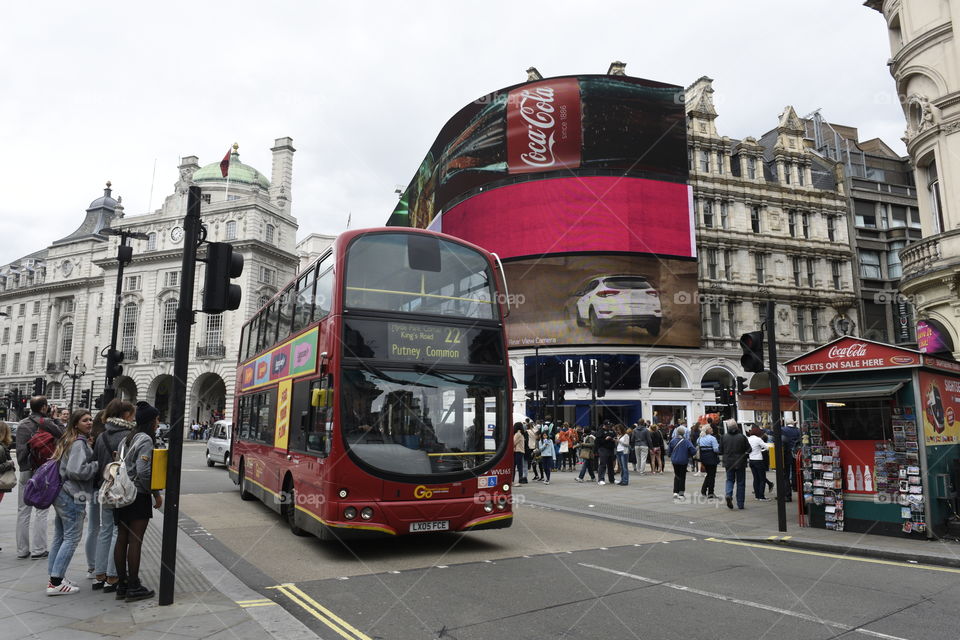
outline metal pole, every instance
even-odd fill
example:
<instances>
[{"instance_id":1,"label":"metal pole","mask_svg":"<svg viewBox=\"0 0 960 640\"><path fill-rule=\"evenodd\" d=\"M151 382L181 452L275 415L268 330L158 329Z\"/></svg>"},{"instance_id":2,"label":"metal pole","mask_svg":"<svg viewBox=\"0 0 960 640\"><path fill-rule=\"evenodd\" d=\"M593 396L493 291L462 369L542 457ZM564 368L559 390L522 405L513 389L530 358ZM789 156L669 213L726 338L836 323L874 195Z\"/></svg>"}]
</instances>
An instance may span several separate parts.
<instances>
[{"instance_id":1,"label":"metal pole","mask_svg":"<svg viewBox=\"0 0 960 640\"><path fill-rule=\"evenodd\" d=\"M539 349L538 345L535 342L535 413L534 420L540 420L543 418L540 401L541 397L540 392L540 378L539 374L540 370Z\"/></svg>"},{"instance_id":2,"label":"metal pole","mask_svg":"<svg viewBox=\"0 0 960 640\"><path fill-rule=\"evenodd\" d=\"M72 413L74 404L76 382L78 377L77 372L78 365L74 362L73 369L73 373L70 377L72 381L71 390L71 395L70 399L69 408L70 413Z\"/></svg>"},{"instance_id":3,"label":"metal pole","mask_svg":"<svg viewBox=\"0 0 960 640\"><path fill-rule=\"evenodd\" d=\"M121 297L122 293L122 283L125 264L123 248L126 244L128 236L122 232L119 234L120 240L117 257L118 261L118 269L116 281L111 336L110 349L116 349L119 326ZM106 376L104 394L104 408L115 396L113 385L114 381L108 366Z\"/></svg>"},{"instance_id":4,"label":"metal pole","mask_svg":"<svg viewBox=\"0 0 960 640\"><path fill-rule=\"evenodd\" d=\"M592 360L591 373L591 428L596 429L599 425L599 419L597 414L596 397L596 384L598 373L598 364L596 360Z\"/></svg>"},{"instance_id":5,"label":"metal pole","mask_svg":"<svg viewBox=\"0 0 960 640\"><path fill-rule=\"evenodd\" d=\"M775 322L775 305L774 301L768 301L766 311L766 325L768 340L769 370L769 380L771 391L771 404L774 433L776 472L778 528L780 532L787 532L785 495L786 485L786 474L782 435L779 390L779 378L777 370L777 360Z\"/></svg>"},{"instance_id":6,"label":"metal pole","mask_svg":"<svg viewBox=\"0 0 960 640\"><path fill-rule=\"evenodd\" d=\"M188 371L192 326L194 322L193 302L197 247L201 229L200 208L200 187L190 186L188 195L187 213L184 219L184 245L176 330L174 368L168 449L168 459L162 543L159 594L159 605L164 606L173 604L174 596L180 489L180 472L182 457L183 431L186 399L186 382Z\"/></svg>"}]
</instances>

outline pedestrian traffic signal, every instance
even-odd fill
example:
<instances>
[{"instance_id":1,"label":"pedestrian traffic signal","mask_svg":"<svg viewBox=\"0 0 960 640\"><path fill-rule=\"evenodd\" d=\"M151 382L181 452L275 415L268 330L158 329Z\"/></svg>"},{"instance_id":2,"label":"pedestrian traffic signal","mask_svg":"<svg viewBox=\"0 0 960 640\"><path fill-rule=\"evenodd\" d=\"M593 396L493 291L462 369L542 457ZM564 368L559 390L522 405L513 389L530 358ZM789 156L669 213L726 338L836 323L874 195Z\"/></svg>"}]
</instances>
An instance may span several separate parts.
<instances>
[{"instance_id":1,"label":"pedestrian traffic signal","mask_svg":"<svg viewBox=\"0 0 960 640\"><path fill-rule=\"evenodd\" d=\"M731 406L736 404L736 393L735 389L731 388L725 388L725 396L726 404Z\"/></svg>"},{"instance_id":2,"label":"pedestrian traffic signal","mask_svg":"<svg viewBox=\"0 0 960 640\"><path fill-rule=\"evenodd\" d=\"M80 406L89 409L91 406L91 392L89 389L81 390L81 399Z\"/></svg>"},{"instance_id":3,"label":"pedestrian traffic signal","mask_svg":"<svg viewBox=\"0 0 960 640\"><path fill-rule=\"evenodd\" d=\"M742 350L741 365L744 370L748 372L760 372L764 371L763 345L764 336L762 331L756 331L743 334L740 339Z\"/></svg>"},{"instance_id":4,"label":"pedestrian traffic signal","mask_svg":"<svg viewBox=\"0 0 960 640\"><path fill-rule=\"evenodd\" d=\"M239 277L243 273L244 261L242 254L234 254L232 245L225 243L207 243L207 256L203 260L206 264L206 269L203 296L202 311L206 313L217 314L227 310L235 310L239 308L242 296L242 290L239 285L231 283L231 279Z\"/></svg>"},{"instance_id":5,"label":"pedestrian traffic signal","mask_svg":"<svg viewBox=\"0 0 960 640\"><path fill-rule=\"evenodd\" d=\"M33 395L36 396L44 395L45 391L45 379L42 377L36 377L33 382Z\"/></svg>"},{"instance_id":6,"label":"pedestrian traffic signal","mask_svg":"<svg viewBox=\"0 0 960 640\"><path fill-rule=\"evenodd\" d=\"M738 376L736 379L736 388L738 393L743 393L746 389L746 382L747 382L746 378Z\"/></svg>"},{"instance_id":7,"label":"pedestrian traffic signal","mask_svg":"<svg viewBox=\"0 0 960 640\"><path fill-rule=\"evenodd\" d=\"M724 388L719 386L714 388L715 394L715 402L717 405L721 405L725 404L725 397Z\"/></svg>"},{"instance_id":8,"label":"pedestrian traffic signal","mask_svg":"<svg viewBox=\"0 0 960 640\"><path fill-rule=\"evenodd\" d=\"M107 361L106 370L107 378L111 380L121 375L123 371L121 364L124 360L124 356L123 352L116 349L108 349L107 354Z\"/></svg>"}]
</instances>

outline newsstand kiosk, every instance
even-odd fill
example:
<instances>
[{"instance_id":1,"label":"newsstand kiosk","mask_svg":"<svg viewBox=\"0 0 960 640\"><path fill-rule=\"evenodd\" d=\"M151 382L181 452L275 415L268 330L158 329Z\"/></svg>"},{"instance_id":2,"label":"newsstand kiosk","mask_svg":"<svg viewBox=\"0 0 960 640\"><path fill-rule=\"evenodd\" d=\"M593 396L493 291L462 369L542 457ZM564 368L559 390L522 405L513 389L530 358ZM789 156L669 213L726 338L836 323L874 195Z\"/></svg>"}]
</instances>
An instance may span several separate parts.
<instances>
[{"instance_id":1,"label":"newsstand kiosk","mask_svg":"<svg viewBox=\"0 0 960 640\"><path fill-rule=\"evenodd\" d=\"M935 538L946 532L948 520L958 512L956 492L960 484L960 363L938 359L913 350L851 337L843 337L786 363L792 392L800 401L802 445L799 452L800 516L806 526L889 535Z\"/></svg>"}]
</instances>

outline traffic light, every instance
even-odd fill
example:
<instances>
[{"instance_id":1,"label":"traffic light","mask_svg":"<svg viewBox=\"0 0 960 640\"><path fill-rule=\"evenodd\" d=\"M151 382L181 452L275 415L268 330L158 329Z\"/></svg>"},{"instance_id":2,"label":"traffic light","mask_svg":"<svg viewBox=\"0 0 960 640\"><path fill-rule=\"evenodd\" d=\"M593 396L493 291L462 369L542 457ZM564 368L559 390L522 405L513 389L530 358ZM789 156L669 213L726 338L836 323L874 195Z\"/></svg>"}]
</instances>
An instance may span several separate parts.
<instances>
[{"instance_id":1,"label":"traffic light","mask_svg":"<svg viewBox=\"0 0 960 640\"><path fill-rule=\"evenodd\" d=\"M91 392L89 389L81 390L81 399L80 406L88 409L91 408Z\"/></svg>"},{"instance_id":2,"label":"traffic light","mask_svg":"<svg viewBox=\"0 0 960 640\"><path fill-rule=\"evenodd\" d=\"M44 394L46 385L44 377L36 377L33 382L33 396L40 396Z\"/></svg>"},{"instance_id":3,"label":"traffic light","mask_svg":"<svg viewBox=\"0 0 960 640\"><path fill-rule=\"evenodd\" d=\"M762 331L754 331L742 335L740 339L742 350L741 365L745 371L754 373L764 371L763 345L764 336Z\"/></svg>"},{"instance_id":4,"label":"traffic light","mask_svg":"<svg viewBox=\"0 0 960 640\"><path fill-rule=\"evenodd\" d=\"M736 379L736 388L738 393L742 393L746 391L746 382L747 382L746 378L738 376Z\"/></svg>"},{"instance_id":5,"label":"traffic light","mask_svg":"<svg viewBox=\"0 0 960 640\"><path fill-rule=\"evenodd\" d=\"M714 388L715 394L715 404L720 405L725 404L725 399L724 388L719 386Z\"/></svg>"},{"instance_id":6,"label":"traffic light","mask_svg":"<svg viewBox=\"0 0 960 640\"><path fill-rule=\"evenodd\" d=\"M612 386L612 376L611 367L609 362L601 361L597 365L595 385L597 397L603 397L606 395L606 391Z\"/></svg>"},{"instance_id":7,"label":"traffic light","mask_svg":"<svg viewBox=\"0 0 960 640\"><path fill-rule=\"evenodd\" d=\"M555 404L562 404L565 400L565 390L563 386L559 386L556 390L555 397Z\"/></svg>"},{"instance_id":8,"label":"traffic light","mask_svg":"<svg viewBox=\"0 0 960 640\"><path fill-rule=\"evenodd\" d=\"M726 398L726 404L731 406L736 404L736 393L735 389L731 388L725 388Z\"/></svg>"},{"instance_id":9,"label":"traffic light","mask_svg":"<svg viewBox=\"0 0 960 640\"><path fill-rule=\"evenodd\" d=\"M239 285L231 283L231 279L238 277L243 273L244 261L242 254L234 254L232 245L225 243L207 243L207 256L203 260L206 264L205 282L203 294L202 311L206 313L217 314L227 310L235 310L239 308L242 296L242 291Z\"/></svg>"},{"instance_id":10,"label":"traffic light","mask_svg":"<svg viewBox=\"0 0 960 640\"><path fill-rule=\"evenodd\" d=\"M111 380L121 375L123 371L121 364L124 360L124 356L123 352L116 349L109 349L107 352L107 363L106 368L107 378Z\"/></svg>"},{"instance_id":11,"label":"traffic light","mask_svg":"<svg viewBox=\"0 0 960 640\"><path fill-rule=\"evenodd\" d=\"M104 402L104 398L103 394L97 396L97 397L94 401L94 408L99 410L104 408L105 403Z\"/></svg>"}]
</instances>

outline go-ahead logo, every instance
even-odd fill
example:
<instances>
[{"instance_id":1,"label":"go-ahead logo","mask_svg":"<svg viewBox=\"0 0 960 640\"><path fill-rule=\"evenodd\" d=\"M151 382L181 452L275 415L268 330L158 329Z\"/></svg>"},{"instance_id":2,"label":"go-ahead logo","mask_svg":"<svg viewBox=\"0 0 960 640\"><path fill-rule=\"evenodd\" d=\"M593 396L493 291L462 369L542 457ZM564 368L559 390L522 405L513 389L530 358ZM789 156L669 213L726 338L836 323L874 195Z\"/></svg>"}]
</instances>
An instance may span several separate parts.
<instances>
[{"instance_id":1,"label":"go-ahead logo","mask_svg":"<svg viewBox=\"0 0 960 640\"><path fill-rule=\"evenodd\" d=\"M413 492L413 496L418 499L428 499L433 497L435 493L440 494L445 494L449 492L449 488L430 489L423 485L418 485Z\"/></svg>"}]
</instances>

